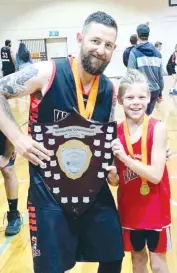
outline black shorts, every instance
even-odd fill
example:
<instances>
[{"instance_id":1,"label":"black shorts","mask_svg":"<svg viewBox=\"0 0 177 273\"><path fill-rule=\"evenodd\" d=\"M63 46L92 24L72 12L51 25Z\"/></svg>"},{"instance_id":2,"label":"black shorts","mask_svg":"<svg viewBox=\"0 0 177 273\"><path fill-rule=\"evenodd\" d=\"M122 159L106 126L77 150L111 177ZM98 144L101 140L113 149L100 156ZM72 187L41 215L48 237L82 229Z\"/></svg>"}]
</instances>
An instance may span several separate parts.
<instances>
[{"instance_id":1,"label":"black shorts","mask_svg":"<svg viewBox=\"0 0 177 273\"><path fill-rule=\"evenodd\" d=\"M171 66L166 65L168 66L166 67L168 75L172 75L177 73L176 72L175 67Z\"/></svg>"},{"instance_id":2,"label":"black shorts","mask_svg":"<svg viewBox=\"0 0 177 273\"><path fill-rule=\"evenodd\" d=\"M150 252L160 253L164 253L170 250L171 250L171 240L170 227L166 227L159 231L153 230L132 230L124 229L123 235L124 239L124 247L125 251L137 251L137 252L141 251L145 248L146 244Z\"/></svg>"},{"instance_id":3,"label":"black shorts","mask_svg":"<svg viewBox=\"0 0 177 273\"><path fill-rule=\"evenodd\" d=\"M91 204L84 214L76 218L65 211L49 196L46 198L51 198L50 205L42 207L36 207L31 200L28 202L29 218L31 241L34 266L34 273L61 273L73 267L76 261L103 262L107 262L121 260L124 255L123 246L122 231L119 218L111 193L104 189L103 189L97 197L96 201ZM46 197L45 187L41 185L40 188L41 192L39 194L41 199L41 193L44 194L44 200Z\"/></svg>"},{"instance_id":4,"label":"black shorts","mask_svg":"<svg viewBox=\"0 0 177 273\"><path fill-rule=\"evenodd\" d=\"M11 74L15 72L15 70L11 70L13 71L3 71L3 77L4 77Z\"/></svg>"},{"instance_id":5,"label":"black shorts","mask_svg":"<svg viewBox=\"0 0 177 273\"><path fill-rule=\"evenodd\" d=\"M0 155L3 155L5 152L6 138L6 137L1 131L0 134ZM13 166L15 162L16 157L16 153L14 152L11 157L10 156L9 163L8 162L7 166Z\"/></svg>"}]
</instances>

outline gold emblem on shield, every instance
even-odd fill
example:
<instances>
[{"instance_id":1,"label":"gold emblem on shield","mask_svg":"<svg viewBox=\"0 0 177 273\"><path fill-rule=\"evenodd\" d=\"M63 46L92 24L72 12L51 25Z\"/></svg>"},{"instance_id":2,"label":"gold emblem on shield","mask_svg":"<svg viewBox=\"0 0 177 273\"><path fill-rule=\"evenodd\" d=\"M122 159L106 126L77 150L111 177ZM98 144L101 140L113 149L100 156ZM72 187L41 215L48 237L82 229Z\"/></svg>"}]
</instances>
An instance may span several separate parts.
<instances>
[{"instance_id":1,"label":"gold emblem on shield","mask_svg":"<svg viewBox=\"0 0 177 273\"><path fill-rule=\"evenodd\" d=\"M66 175L67 177L72 179L74 180L80 178L83 174L89 167L92 155L92 153L89 146L78 140L70 140L59 146L56 155L57 156L59 165L61 169Z\"/></svg>"}]
</instances>

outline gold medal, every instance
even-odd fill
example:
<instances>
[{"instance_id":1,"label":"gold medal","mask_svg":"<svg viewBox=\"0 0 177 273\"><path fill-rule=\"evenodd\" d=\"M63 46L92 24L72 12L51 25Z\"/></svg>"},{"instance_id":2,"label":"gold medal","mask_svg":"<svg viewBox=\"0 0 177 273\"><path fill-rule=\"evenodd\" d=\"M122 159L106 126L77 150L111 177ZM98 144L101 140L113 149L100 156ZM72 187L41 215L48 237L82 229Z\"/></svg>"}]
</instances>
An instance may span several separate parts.
<instances>
[{"instance_id":1,"label":"gold medal","mask_svg":"<svg viewBox=\"0 0 177 273\"><path fill-rule=\"evenodd\" d=\"M150 188L148 184L142 184L140 188L140 193L143 195L148 195L150 192Z\"/></svg>"},{"instance_id":2,"label":"gold medal","mask_svg":"<svg viewBox=\"0 0 177 273\"><path fill-rule=\"evenodd\" d=\"M90 91L89 94L87 103L86 107L85 107L83 98L81 82L78 71L78 65L77 60L75 57L72 62L72 70L75 82L76 88L77 99L79 112L83 117L87 119L91 119L95 106L96 101L98 92L100 76L96 76Z\"/></svg>"},{"instance_id":3,"label":"gold medal","mask_svg":"<svg viewBox=\"0 0 177 273\"><path fill-rule=\"evenodd\" d=\"M147 166L147 139L148 127L149 119L147 115L145 115L144 118L143 125L143 129L141 141L141 147L142 163L146 164ZM130 156L134 159L135 159L134 156L133 148L131 142L128 126L126 119L123 124L125 138L127 146L128 151ZM150 192L150 188L148 184L147 179L143 177L141 177L142 181L142 184L140 188L140 193L143 195L148 195Z\"/></svg>"}]
</instances>

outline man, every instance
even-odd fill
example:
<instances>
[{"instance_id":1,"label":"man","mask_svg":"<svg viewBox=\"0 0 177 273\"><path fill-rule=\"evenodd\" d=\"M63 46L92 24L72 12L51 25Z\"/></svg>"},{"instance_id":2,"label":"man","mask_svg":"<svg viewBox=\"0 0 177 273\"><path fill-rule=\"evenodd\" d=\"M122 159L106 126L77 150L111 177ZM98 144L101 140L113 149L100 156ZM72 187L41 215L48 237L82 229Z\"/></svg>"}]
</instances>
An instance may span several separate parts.
<instances>
[{"instance_id":1,"label":"man","mask_svg":"<svg viewBox=\"0 0 177 273\"><path fill-rule=\"evenodd\" d=\"M176 68L175 68L177 64L177 45L175 45L175 50L172 55L171 55L169 59L166 67L168 75L172 76L173 78L173 84L171 89L170 90L169 94L172 95L177 95L177 90L175 89L177 82L177 77Z\"/></svg>"},{"instance_id":2,"label":"man","mask_svg":"<svg viewBox=\"0 0 177 273\"><path fill-rule=\"evenodd\" d=\"M20 231L21 227L21 221L19 211L17 210L18 202L18 181L16 176L14 164L15 160L15 154L11 155L12 156L10 159L7 165L3 168L2 167L1 172L3 176L5 185L6 193L9 209L8 213L7 211L7 216L8 224L5 231L5 235L7 236L11 236L16 234ZM11 43L10 39L5 41L5 46L1 48L1 52L2 68L3 76L6 76L10 74L15 72L15 61L12 50L11 49ZM1 158L6 152L6 144L7 140L4 135L0 131L1 146L3 150L3 155L1 152Z\"/></svg>"},{"instance_id":3,"label":"man","mask_svg":"<svg viewBox=\"0 0 177 273\"><path fill-rule=\"evenodd\" d=\"M6 98L17 97L30 94L32 103L30 109L30 124L37 122L44 123L58 121L63 118L75 108L82 114L80 107L84 99L85 105L91 99L89 95L93 89L94 84L99 75L99 87L93 114L90 119L101 122L109 122L112 118L115 107L116 97L114 96L112 83L102 73L109 63L111 59L115 46L117 34L117 26L115 21L110 16L103 12L97 12L90 15L84 23L83 32L77 35L77 39L80 45L80 51L78 57L74 59L66 59L58 61L37 63L6 78L5 82L0 81L1 94L0 99L0 128L13 144L18 152L32 162L30 165L30 186L28 199L32 247L34 262L34 273L61 273L73 267L76 260L81 260L95 262L99 262L98 273L117 273L121 271L121 266L123 255L122 234L119 220L113 199L106 182L95 200L85 212L82 216L74 217L66 212L55 200L45 185L45 182L40 174L40 168L34 165L43 164L42 159L50 160L48 152L43 146L33 140L28 136L24 136L15 123L8 106ZM77 65L75 67L80 79L77 81L73 73L73 63ZM78 88L78 82L84 88ZM79 92L81 99L75 94ZM117 179L117 174L111 176Z\"/></svg>"},{"instance_id":4,"label":"man","mask_svg":"<svg viewBox=\"0 0 177 273\"><path fill-rule=\"evenodd\" d=\"M154 45L159 52L161 53L162 47L162 43L158 41L154 44ZM158 102L160 103L162 100L162 90L159 94L159 98L158 96L157 101ZM165 73L164 68L163 69L163 75L166 75L166 71Z\"/></svg>"},{"instance_id":5,"label":"man","mask_svg":"<svg viewBox=\"0 0 177 273\"><path fill-rule=\"evenodd\" d=\"M161 55L157 49L152 44L148 42L148 39L150 31L149 26L146 24L142 24L137 27L137 32L139 44L137 45L132 49L129 57L128 68L133 68L137 69L143 73L147 78L149 87L151 94L151 99L149 105L148 103L147 111L147 115L150 115L153 111L156 102L163 89L164 85L163 74L162 63L162 59Z\"/></svg>"},{"instance_id":6,"label":"man","mask_svg":"<svg viewBox=\"0 0 177 273\"><path fill-rule=\"evenodd\" d=\"M161 52L162 48L162 43L158 41L157 41L154 46L155 46L158 51Z\"/></svg>"},{"instance_id":7,"label":"man","mask_svg":"<svg viewBox=\"0 0 177 273\"><path fill-rule=\"evenodd\" d=\"M15 72L15 58L11 49L11 40L6 40L5 42L5 46L1 48L1 54L2 68L3 76L5 76Z\"/></svg>"},{"instance_id":8,"label":"man","mask_svg":"<svg viewBox=\"0 0 177 273\"><path fill-rule=\"evenodd\" d=\"M8 223L6 228L5 231L5 235L8 236L12 236L16 234L20 231L22 223L19 211L17 210L18 204L18 180L16 175L15 170L14 164L16 155L13 147L9 142L2 132L0 132L0 170L4 179L4 181L9 210L7 213L7 219Z\"/></svg>"},{"instance_id":9,"label":"man","mask_svg":"<svg viewBox=\"0 0 177 273\"><path fill-rule=\"evenodd\" d=\"M126 67L127 67L130 53L132 49L133 49L136 44L137 46L137 39L138 41L137 36L136 34L133 35L131 35L130 38L130 42L131 46L127 48L126 49L123 54L123 62Z\"/></svg>"}]
</instances>

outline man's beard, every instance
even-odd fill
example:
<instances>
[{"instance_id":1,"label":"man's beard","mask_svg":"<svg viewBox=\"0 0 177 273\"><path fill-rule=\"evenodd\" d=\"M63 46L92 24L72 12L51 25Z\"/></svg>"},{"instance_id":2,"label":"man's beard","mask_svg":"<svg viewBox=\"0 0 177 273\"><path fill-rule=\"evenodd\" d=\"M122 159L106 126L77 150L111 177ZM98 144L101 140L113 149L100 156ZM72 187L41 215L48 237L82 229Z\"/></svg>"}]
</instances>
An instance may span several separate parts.
<instances>
[{"instance_id":1,"label":"man's beard","mask_svg":"<svg viewBox=\"0 0 177 273\"><path fill-rule=\"evenodd\" d=\"M92 60L94 57L89 53L84 53L82 49L81 51L81 62L83 67L86 72L92 75L98 75L102 74L105 69L109 63L111 61L104 61L100 60L95 57L95 62L96 63L92 62ZM100 63L100 65L96 64L99 63Z\"/></svg>"}]
</instances>

